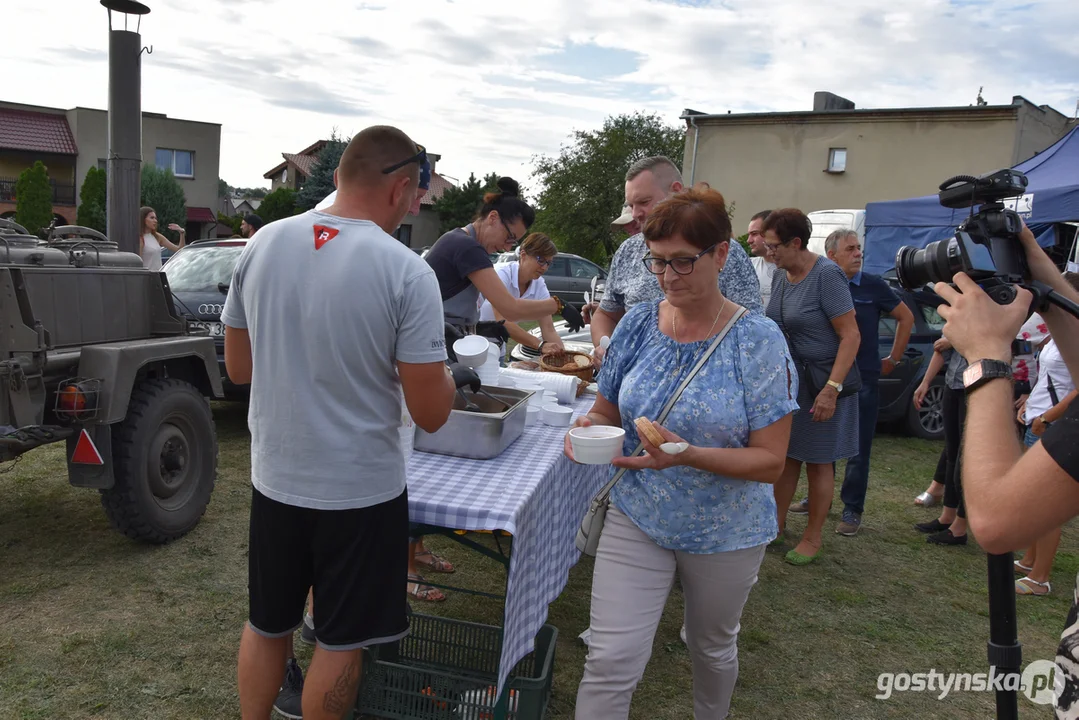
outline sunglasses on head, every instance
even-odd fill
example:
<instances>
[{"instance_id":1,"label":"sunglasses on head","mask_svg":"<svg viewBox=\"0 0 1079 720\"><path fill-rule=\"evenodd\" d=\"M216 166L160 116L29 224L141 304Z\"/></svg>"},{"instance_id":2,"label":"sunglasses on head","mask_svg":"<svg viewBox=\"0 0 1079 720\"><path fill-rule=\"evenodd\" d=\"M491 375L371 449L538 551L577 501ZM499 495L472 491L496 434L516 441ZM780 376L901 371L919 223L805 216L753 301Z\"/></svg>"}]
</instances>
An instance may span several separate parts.
<instances>
[{"instance_id":1,"label":"sunglasses on head","mask_svg":"<svg viewBox=\"0 0 1079 720\"><path fill-rule=\"evenodd\" d=\"M393 165L381 170L381 174L390 174L414 162L422 166L427 159L425 147L417 143L418 152L413 156Z\"/></svg>"}]
</instances>

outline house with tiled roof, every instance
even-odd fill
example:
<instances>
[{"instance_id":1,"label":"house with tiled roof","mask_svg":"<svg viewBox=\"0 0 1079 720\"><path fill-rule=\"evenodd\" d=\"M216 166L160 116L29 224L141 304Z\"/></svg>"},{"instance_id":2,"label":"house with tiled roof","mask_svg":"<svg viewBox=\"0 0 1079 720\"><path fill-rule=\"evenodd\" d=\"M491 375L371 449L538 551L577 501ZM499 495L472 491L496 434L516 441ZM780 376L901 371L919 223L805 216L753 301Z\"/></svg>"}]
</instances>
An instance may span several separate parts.
<instances>
[{"instance_id":1,"label":"house with tiled roof","mask_svg":"<svg viewBox=\"0 0 1079 720\"><path fill-rule=\"evenodd\" d=\"M46 166L53 189L53 211L58 223L74 225L82 182L91 167L106 168L108 154L108 113L103 110L79 107L64 109L0 101L0 218L15 214L15 185L19 174L39 160ZM184 191L187 209L186 228L189 239L207 238L216 222L220 149L220 124L171 118L159 113L142 112L142 161L172 170Z\"/></svg>"},{"instance_id":2,"label":"house with tiled roof","mask_svg":"<svg viewBox=\"0 0 1079 720\"><path fill-rule=\"evenodd\" d=\"M433 169L429 190L421 200L421 210L418 216L408 215L395 233L396 238L407 246L419 250L431 246L439 237L440 221L433 205L446 189L454 186L451 182L436 172L437 162L441 159L440 155L428 152L427 156ZM320 140L297 153L281 153L283 161L264 174L264 178L271 180L271 191L284 186L298 191L310 176L317 161L319 154L329 140Z\"/></svg>"}]
</instances>

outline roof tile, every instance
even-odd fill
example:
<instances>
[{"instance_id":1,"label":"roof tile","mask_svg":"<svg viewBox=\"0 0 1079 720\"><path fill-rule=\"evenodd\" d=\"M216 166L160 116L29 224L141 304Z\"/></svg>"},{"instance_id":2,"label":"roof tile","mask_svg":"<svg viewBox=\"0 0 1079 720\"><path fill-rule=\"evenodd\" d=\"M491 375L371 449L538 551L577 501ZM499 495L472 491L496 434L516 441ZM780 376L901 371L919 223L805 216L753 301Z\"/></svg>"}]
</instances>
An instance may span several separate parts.
<instances>
[{"instance_id":1,"label":"roof tile","mask_svg":"<svg viewBox=\"0 0 1079 720\"><path fill-rule=\"evenodd\" d=\"M78 155L78 149L65 116L52 114L18 110L0 109L0 148L7 149L70 155Z\"/></svg>"}]
</instances>

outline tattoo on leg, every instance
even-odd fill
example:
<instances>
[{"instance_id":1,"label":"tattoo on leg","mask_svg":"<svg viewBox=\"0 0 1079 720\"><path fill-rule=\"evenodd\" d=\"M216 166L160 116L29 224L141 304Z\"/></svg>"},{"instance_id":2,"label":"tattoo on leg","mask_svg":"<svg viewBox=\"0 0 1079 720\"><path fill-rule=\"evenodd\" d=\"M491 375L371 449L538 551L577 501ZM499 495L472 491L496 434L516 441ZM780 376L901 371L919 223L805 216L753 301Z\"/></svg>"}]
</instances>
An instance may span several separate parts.
<instances>
[{"instance_id":1,"label":"tattoo on leg","mask_svg":"<svg viewBox=\"0 0 1079 720\"><path fill-rule=\"evenodd\" d=\"M349 709L349 705L353 698L360 675L360 662L355 660L345 666L334 684L333 688L324 695L323 708L328 712L342 714Z\"/></svg>"}]
</instances>

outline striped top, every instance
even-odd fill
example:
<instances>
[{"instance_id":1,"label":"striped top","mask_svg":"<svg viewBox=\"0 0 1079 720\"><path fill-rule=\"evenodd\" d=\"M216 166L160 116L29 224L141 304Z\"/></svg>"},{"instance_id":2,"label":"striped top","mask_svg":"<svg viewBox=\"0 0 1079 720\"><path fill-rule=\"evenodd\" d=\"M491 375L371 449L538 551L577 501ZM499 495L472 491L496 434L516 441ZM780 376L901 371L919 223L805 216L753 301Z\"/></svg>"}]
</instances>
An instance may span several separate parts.
<instances>
[{"instance_id":1,"label":"striped top","mask_svg":"<svg viewBox=\"0 0 1079 720\"><path fill-rule=\"evenodd\" d=\"M832 319L854 310L848 279L842 270L831 260L820 256L804 279L793 285L789 282L785 271L776 272L773 278L772 293L766 314L777 323L789 337L792 355L804 361L835 361L841 340L831 324Z\"/></svg>"}]
</instances>

